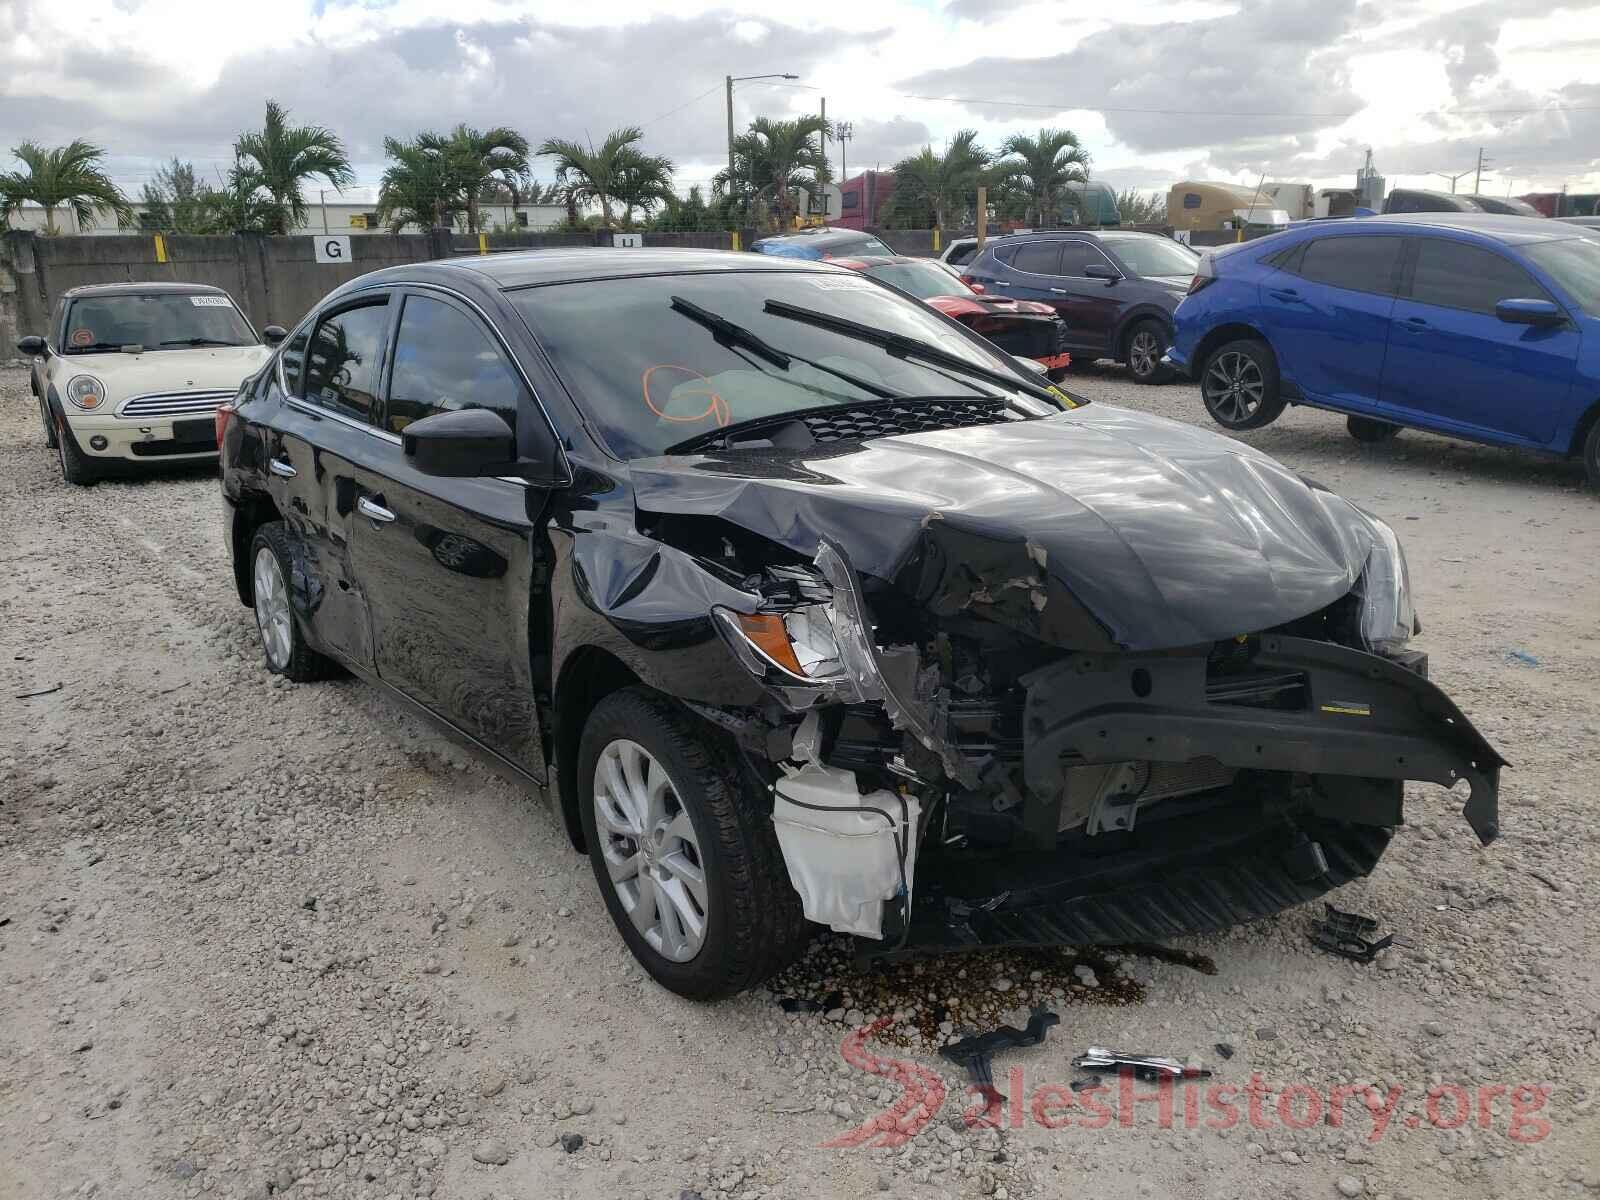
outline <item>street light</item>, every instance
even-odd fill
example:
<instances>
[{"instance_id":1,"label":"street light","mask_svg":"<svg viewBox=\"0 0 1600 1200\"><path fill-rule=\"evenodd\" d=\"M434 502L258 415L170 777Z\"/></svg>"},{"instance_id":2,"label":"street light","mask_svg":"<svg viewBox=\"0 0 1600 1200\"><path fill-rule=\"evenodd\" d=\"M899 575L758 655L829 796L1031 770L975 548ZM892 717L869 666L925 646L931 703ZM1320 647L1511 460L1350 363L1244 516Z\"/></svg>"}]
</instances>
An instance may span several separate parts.
<instances>
[{"instance_id":1,"label":"street light","mask_svg":"<svg viewBox=\"0 0 1600 1200\"><path fill-rule=\"evenodd\" d=\"M734 144L733 90L735 82L771 79L797 80L800 76L790 73L736 76L725 75L729 192L732 196L735 177Z\"/></svg>"},{"instance_id":2,"label":"street light","mask_svg":"<svg viewBox=\"0 0 1600 1200\"><path fill-rule=\"evenodd\" d=\"M1453 174L1446 172L1431 172L1430 174L1450 180L1450 194L1455 194L1458 180L1468 173L1472 173L1472 168L1465 171Z\"/></svg>"}]
</instances>

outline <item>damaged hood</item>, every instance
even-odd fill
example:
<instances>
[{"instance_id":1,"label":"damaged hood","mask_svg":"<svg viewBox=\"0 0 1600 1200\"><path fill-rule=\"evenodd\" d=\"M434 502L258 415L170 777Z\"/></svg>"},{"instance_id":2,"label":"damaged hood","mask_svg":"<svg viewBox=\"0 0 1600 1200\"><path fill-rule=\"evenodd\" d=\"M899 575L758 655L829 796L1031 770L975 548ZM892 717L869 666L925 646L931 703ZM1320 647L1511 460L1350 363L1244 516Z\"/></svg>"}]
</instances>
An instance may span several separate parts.
<instances>
[{"instance_id":1,"label":"damaged hood","mask_svg":"<svg viewBox=\"0 0 1600 1200\"><path fill-rule=\"evenodd\" d=\"M824 536L843 546L856 570L891 584L939 616L970 612L1063 647L1143 650L1185 646L1261 630L1316 611L1348 592L1362 571L1375 537L1373 525L1356 507L1240 442L1183 423L1096 403L1049 418L831 444L800 451L720 452L639 460L629 466L639 510L721 518L810 558Z\"/></svg>"}]
</instances>

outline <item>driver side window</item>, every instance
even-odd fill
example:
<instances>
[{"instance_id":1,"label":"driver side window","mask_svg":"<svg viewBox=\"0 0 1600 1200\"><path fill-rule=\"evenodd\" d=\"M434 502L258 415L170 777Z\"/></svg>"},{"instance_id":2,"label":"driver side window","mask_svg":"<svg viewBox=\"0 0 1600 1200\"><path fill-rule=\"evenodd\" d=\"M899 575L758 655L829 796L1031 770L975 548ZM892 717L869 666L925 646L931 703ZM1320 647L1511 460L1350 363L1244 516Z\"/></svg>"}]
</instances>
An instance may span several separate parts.
<instances>
[{"instance_id":1,"label":"driver side window","mask_svg":"<svg viewBox=\"0 0 1600 1200\"><path fill-rule=\"evenodd\" d=\"M409 295L404 300L383 424L390 433L400 433L409 423L445 411L483 407L498 412L515 432L522 386L519 378L496 343L477 319L448 302L427 296Z\"/></svg>"}]
</instances>

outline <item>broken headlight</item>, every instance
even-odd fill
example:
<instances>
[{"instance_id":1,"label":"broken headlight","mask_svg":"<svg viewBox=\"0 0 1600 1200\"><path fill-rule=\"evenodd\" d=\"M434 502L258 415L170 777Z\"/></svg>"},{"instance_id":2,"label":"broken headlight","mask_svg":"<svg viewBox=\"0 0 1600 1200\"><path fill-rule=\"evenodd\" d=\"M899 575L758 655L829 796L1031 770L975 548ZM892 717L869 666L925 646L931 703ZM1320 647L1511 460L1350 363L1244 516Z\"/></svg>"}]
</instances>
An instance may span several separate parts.
<instances>
[{"instance_id":1,"label":"broken headlight","mask_svg":"<svg viewBox=\"0 0 1600 1200\"><path fill-rule=\"evenodd\" d=\"M1395 531L1383 521L1369 517L1376 538L1356 590L1361 598L1360 633L1362 645L1372 653L1390 653L1403 647L1416 629L1416 617L1411 599L1408 566Z\"/></svg>"},{"instance_id":2,"label":"broken headlight","mask_svg":"<svg viewBox=\"0 0 1600 1200\"><path fill-rule=\"evenodd\" d=\"M755 676L764 677L773 669L785 676L788 682L815 685L832 685L846 678L831 625L823 605L808 605L780 613L741 613L722 607L712 608L713 615L737 657Z\"/></svg>"}]
</instances>

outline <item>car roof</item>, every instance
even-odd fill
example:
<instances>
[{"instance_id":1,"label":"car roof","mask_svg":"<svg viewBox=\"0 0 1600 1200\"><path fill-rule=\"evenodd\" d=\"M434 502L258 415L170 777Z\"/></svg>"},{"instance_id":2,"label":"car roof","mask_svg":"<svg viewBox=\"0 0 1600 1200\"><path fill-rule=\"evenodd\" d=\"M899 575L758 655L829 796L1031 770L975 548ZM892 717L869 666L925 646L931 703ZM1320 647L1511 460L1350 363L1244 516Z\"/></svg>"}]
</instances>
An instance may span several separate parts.
<instances>
[{"instance_id":1,"label":"car roof","mask_svg":"<svg viewBox=\"0 0 1600 1200\"><path fill-rule=\"evenodd\" d=\"M1469 232L1507 244L1517 244L1561 239L1574 236L1570 229L1555 225L1546 218L1503 214L1448 212L1429 212L1380 215L1348 218L1316 227L1319 235L1343 228L1400 225Z\"/></svg>"},{"instance_id":2,"label":"car roof","mask_svg":"<svg viewBox=\"0 0 1600 1200\"><path fill-rule=\"evenodd\" d=\"M864 230L858 230L845 227L827 227L823 226L799 230L786 234L771 235L753 242L752 246L763 243L800 242L826 242L850 239L876 239L876 235Z\"/></svg>"},{"instance_id":3,"label":"car roof","mask_svg":"<svg viewBox=\"0 0 1600 1200\"><path fill-rule=\"evenodd\" d=\"M739 271L844 272L824 261L795 259L741 252L684 248L563 247L469 256L392 266L364 275L339 289L341 294L356 287L430 280L441 283L467 278L499 291L537 285L622 277Z\"/></svg>"},{"instance_id":4,"label":"car roof","mask_svg":"<svg viewBox=\"0 0 1600 1200\"><path fill-rule=\"evenodd\" d=\"M131 282L107 284L81 285L62 292L62 299L72 299L90 296L112 296L166 294L188 295L197 294L227 294L224 289L209 285L183 282L154 281L142 283Z\"/></svg>"},{"instance_id":5,"label":"car roof","mask_svg":"<svg viewBox=\"0 0 1600 1200\"><path fill-rule=\"evenodd\" d=\"M904 255L852 255L844 259L832 260L838 263L860 263L864 269L868 269L888 265L923 263L938 267L938 260L921 257Z\"/></svg>"}]
</instances>

